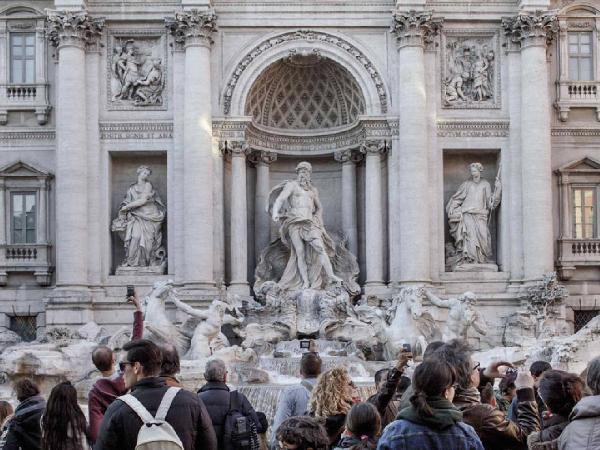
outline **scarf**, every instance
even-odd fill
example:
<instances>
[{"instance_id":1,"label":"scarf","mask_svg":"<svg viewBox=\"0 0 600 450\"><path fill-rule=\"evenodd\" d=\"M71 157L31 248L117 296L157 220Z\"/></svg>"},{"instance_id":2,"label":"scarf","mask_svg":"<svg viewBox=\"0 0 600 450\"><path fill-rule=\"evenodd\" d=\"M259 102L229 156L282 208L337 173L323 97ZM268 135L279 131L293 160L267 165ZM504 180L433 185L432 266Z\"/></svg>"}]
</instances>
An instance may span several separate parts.
<instances>
[{"instance_id":1,"label":"scarf","mask_svg":"<svg viewBox=\"0 0 600 450\"><path fill-rule=\"evenodd\" d=\"M455 395L453 402L458 409L462 410L471 406L474 404L478 404L481 403L480 394L477 388L473 387L466 389L459 387Z\"/></svg>"},{"instance_id":2,"label":"scarf","mask_svg":"<svg viewBox=\"0 0 600 450\"><path fill-rule=\"evenodd\" d=\"M398 415L397 419L402 419L434 429L444 429L454 425L462 420L462 412L457 409L451 402L444 398L440 397L427 397L426 401L433 411L433 416L429 417L420 415L413 405L403 409Z\"/></svg>"}]
</instances>

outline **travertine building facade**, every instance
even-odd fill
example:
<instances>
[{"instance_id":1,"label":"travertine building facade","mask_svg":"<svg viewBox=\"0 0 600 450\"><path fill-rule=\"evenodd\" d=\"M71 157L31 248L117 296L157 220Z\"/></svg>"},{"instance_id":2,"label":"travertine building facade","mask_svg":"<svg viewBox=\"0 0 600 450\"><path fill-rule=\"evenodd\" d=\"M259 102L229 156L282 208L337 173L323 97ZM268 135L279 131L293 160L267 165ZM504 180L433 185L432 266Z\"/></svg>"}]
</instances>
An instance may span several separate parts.
<instances>
[{"instance_id":1,"label":"travertine building facade","mask_svg":"<svg viewBox=\"0 0 600 450\"><path fill-rule=\"evenodd\" d=\"M183 296L193 304L201 304L222 290L250 296L259 255L279 229L264 210L271 187L295 176L296 163L309 160L323 206L325 227L357 256L361 271L359 281L366 296L390 297L401 285L425 283L444 296L474 290L488 321L497 325L518 308L523 287L555 269L570 291L568 318L600 308L600 105L600 3L592 0L397 1L389 0L307 0L294 2L226 0L143 1L59 0L0 3L0 295L0 326L17 329L25 322L41 328L96 322L113 329L128 319L124 286L134 284L142 291L156 279L173 278ZM453 262L461 248L449 219L463 223L445 207L466 179L472 162L482 163L481 177L495 190L495 204L486 203L477 227L489 230L486 258L458 269ZM122 222L112 222L139 193L142 203L152 196L154 208L129 229ZM153 241L151 253L134 255L141 247L140 238ZM499 343L501 330L489 340ZM146 261L143 268L127 261Z\"/></svg>"}]
</instances>

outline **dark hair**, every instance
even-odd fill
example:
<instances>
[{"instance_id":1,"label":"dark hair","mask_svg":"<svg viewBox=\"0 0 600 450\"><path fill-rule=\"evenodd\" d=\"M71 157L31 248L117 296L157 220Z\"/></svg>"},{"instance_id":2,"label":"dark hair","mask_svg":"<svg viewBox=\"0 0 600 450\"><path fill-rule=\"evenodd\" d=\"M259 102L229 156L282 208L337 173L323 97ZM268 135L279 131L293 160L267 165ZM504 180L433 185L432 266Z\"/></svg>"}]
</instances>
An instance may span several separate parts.
<instances>
[{"instance_id":1,"label":"dark hair","mask_svg":"<svg viewBox=\"0 0 600 450\"><path fill-rule=\"evenodd\" d=\"M399 383L396 389L396 392L403 393L411 386L411 380L409 377L402 375Z\"/></svg>"},{"instance_id":2,"label":"dark hair","mask_svg":"<svg viewBox=\"0 0 600 450\"><path fill-rule=\"evenodd\" d=\"M508 394L511 390L516 388L515 382L517 374L517 371L507 373L500 381L499 384L499 390L501 394Z\"/></svg>"},{"instance_id":3,"label":"dark hair","mask_svg":"<svg viewBox=\"0 0 600 450\"><path fill-rule=\"evenodd\" d=\"M93 350L92 355L92 361L94 365L99 371L104 372L111 370L113 366L113 351L109 347L105 346L98 346Z\"/></svg>"},{"instance_id":4,"label":"dark hair","mask_svg":"<svg viewBox=\"0 0 600 450\"><path fill-rule=\"evenodd\" d=\"M423 359L430 357L435 351L444 345L444 341L433 341L428 344L425 349L423 355Z\"/></svg>"},{"instance_id":5,"label":"dark hair","mask_svg":"<svg viewBox=\"0 0 600 450\"><path fill-rule=\"evenodd\" d=\"M370 402L362 402L354 405L347 414L346 421L346 429L351 432L354 437L360 440L360 442L350 447L350 450L371 450L377 448L377 438L381 430L381 418L376 408Z\"/></svg>"},{"instance_id":6,"label":"dark hair","mask_svg":"<svg viewBox=\"0 0 600 450\"><path fill-rule=\"evenodd\" d=\"M494 395L495 397L494 392L492 384L488 382L481 390L480 395L482 404L486 404L493 405Z\"/></svg>"},{"instance_id":7,"label":"dark hair","mask_svg":"<svg viewBox=\"0 0 600 450\"><path fill-rule=\"evenodd\" d=\"M9 402L5 401L0 401L0 428L8 416L12 415L14 411L12 406Z\"/></svg>"},{"instance_id":8,"label":"dark hair","mask_svg":"<svg viewBox=\"0 0 600 450\"><path fill-rule=\"evenodd\" d=\"M82 436L86 436L86 420L84 415L77 402L77 394L76 390L69 381L57 384L52 390L48 399L45 411L42 418L42 432L41 449L45 450L82 449Z\"/></svg>"},{"instance_id":9,"label":"dark hair","mask_svg":"<svg viewBox=\"0 0 600 450\"><path fill-rule=\"evenodd\" d=\"M277 440L296 446L298 450L308 450L309 448L315 450L326 450L329 445L328 437L324 427L315 418L308 416L295 416L287 419L280 425L277 431Z\"/></svg>"},{"instance_id":10,"label":"dark hair","mask_svg":"<svg viewBox=\"0 0 600 450\"><path fill-rule=\"evenodd\" d=\"M583 396L585 385L582 379L575 374L559 370L549 370L544 372L539 384L538 393L551 412L567 418L575 405Z\"/></svg>"},{"instance_id":11,"label":"dark hair","mask_svg":"<svg viewBox=\"0 0 600 450\"><path fill-rule=\"evenodd\" d=\"M29 398L40 394L39 387L31 379L25 378L15 382L14 388L16 395L18 401L21 402Z\"/></svg>"},{"instance_id":12,"label":"dark hair","mask_svg":"<svg viewBox=\"0 0 600 450\"><path fill-rule=\"evenodd\" d=\"M303 376L310 377L316 377L320 375L322 370L322 361L320 357L317 353L313 352L303 353L300 363L300 371Z\"/></svg>"},{"instance_id":13,"label":"dark hair","mask_svg":"<svg viewBox=\"0 0 600 450\"><path fill-rule=\"evenodd\" d=\"M452 365L445 361L438 358L428 358L421 363L415 370L413 380L413 385L414 393L409 400L419 415L423 417L433 417L434 413L432 409L427 402L428 398L443 396L446 389L453 385L456 381L456 373Z\"/></svg>"},{"instance_id":14,"label":"dark hair","mask_svg":"<svg viewBox=\"0 0 600 450\"><path fill-rule=\"evenodd\" d=\"M383 368L378 370L377 370L374 375L374 380L376 387L385 378L386 378L390 370L389 368Z\"/></svg>"},{"instance_id":15,"label":"dark hair","mask_svg":"<svg viewBox=\"0 0 600 450\"><path fill-rule=\"evenodd\" d=\"M180 358L176 347L170 344L167 344L160 347L161 355L162 354L160 375L165 376L173 376L180 372Z\"/></svg>"},{"instance_id":16,"label":"dark hair","mask_svg":"<svg viewBox=\"0 0 600 450\"><path fill-rule=\"evenodd\" d=\"M127 352L127 360L130 362L137 362L142 366L144 375L148 377L157 376L160 371L162 358L160 348L154 343L145 339L141 339L128 342L123 346L123 350Z\"/></svg>"},{"instance_id":17,"label":"dark hair","mask_svg":"<svg viewBox=\"0 0 600 450\"><path fill-rule=\"evenodd\" d=\"M541 375L546 371L552 369L551 364L545 361L536 361L531 364L530 369L531 376L538 377Z\"/></svg>"},{"instance_id":18,"label":"dark hair","mask_svg":"<svg viewBox=\"0 0 600 450\"><path fill-rule=\"evenodd\" d=\"M600 357L595 357L589 364L587 368L587 378L586 376L587 384L594 395L600 395Z\"/></svg>"},{"instance_id":19,"label":"dark hair","mask_svg":"<svg viewBox=\"0 0 600 450\"><path fill-rule=\"evenodd\" d=\"M468 389L472 385L471 377L473 369L471 356L472 350L466 341L458 339L453 339L436 350L432 356L448 363L454 370L457 381L461 388Z\"/></svg>"}]
</instances>

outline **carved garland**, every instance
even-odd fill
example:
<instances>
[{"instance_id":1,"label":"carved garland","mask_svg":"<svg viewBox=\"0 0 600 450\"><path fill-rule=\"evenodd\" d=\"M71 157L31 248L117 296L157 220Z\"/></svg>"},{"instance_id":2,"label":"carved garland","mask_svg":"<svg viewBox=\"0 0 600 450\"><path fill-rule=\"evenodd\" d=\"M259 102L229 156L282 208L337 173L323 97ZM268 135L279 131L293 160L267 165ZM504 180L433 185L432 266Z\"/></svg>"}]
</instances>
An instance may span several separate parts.
<instances>
[{"instance_id":1,"label":"carved garland","mask_svg":"<svg viewBox=\"0 0 600 450\"><path fill-rule=\"evenodd\" d=\"M299 30L279 35L268 39L255 46L238 64L232 76L226 86L223 101L224 114L230 114L233 92L242 74L256 58L268 50L288 42L301 40L312 41L319 41L335 45L348 53L361 63L365 70L369 73L375 84L380 102L382 113L387 113L388 106L387 95L382 76L380 74L366 56L358 49L353 45L341 38L327 33L309 30Z\"/></svg>"}]
</instances>

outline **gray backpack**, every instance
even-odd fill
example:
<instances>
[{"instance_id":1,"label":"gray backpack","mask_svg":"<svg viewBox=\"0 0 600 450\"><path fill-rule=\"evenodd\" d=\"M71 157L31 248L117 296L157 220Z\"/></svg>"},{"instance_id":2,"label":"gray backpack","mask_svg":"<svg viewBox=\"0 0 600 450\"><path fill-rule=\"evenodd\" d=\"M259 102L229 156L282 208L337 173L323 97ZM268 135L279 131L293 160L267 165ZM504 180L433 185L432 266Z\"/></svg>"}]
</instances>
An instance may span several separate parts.
<instances>
[{"instance_id":1,"label":"gray backpack","mask_svg":"<svg viewBox=\"0 0 600 450\"><path fill-rule=\"evenodd\" d=\"M181 388L174 387L170 387L165 394L156 413L155 417L152 416L139 400L130 394L125 395L117 398L125 403L139 416L143 423L138 433L135 450L184 450L183 444L173 428L165 419L173 400Z\"/></svg>"}]
</instances>

